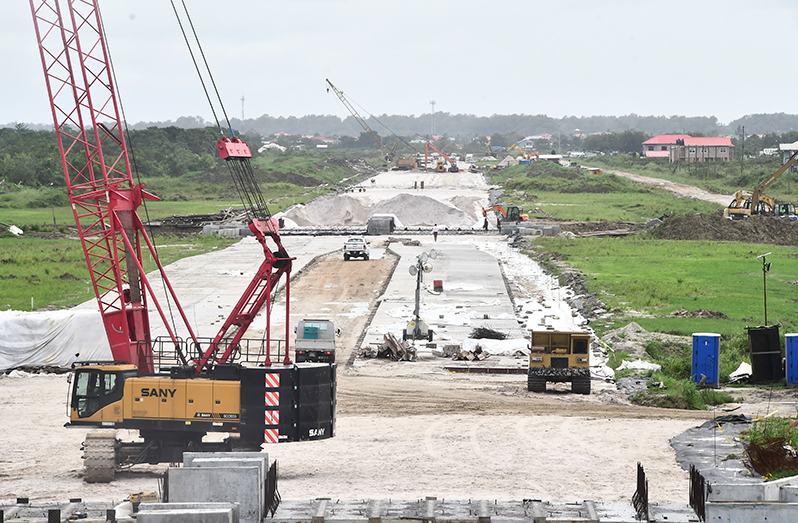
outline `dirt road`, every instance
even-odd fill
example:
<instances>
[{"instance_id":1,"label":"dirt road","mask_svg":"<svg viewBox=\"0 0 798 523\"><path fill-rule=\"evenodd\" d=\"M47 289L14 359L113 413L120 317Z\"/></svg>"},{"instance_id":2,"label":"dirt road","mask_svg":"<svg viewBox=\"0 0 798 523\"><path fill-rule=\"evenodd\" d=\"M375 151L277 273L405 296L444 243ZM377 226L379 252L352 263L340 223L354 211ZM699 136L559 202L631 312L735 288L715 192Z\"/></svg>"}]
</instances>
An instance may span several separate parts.
<instances>
[{"instance_id":1,"label":"dirt road","mask_svg":"<svg viewBox=\"0 0 798 523\"><path fill-rule=\"evenodd\" d=\"M605 172L625 177L639 183L658 187L669 190L680 196L694 198L727 206L732 199L732 195L723 195L711 193L703 189L693 186L670 181L617 170L612 170L606 169Z\"/></svg>"},{"instance_id":2,"label":"dirt road","mask_svg":"<svg viewBox=\"0 0 798 523\"><path fill-rule=\"evenodd\" d=\"M334 321L336 328L341 328L341 334L336 343L336 362L342 367L350 363L354 356L354 350L363 331L367 326L370 311L374 309L377 301L388 282L398 260L395 256L388 252L383 256L373 257L369 260L355 259L346 262L339 251L315 259L293 282L291 290L291 324L296 325L298 321L305 318L330 319Z\"/></svg>"}]
</instances>

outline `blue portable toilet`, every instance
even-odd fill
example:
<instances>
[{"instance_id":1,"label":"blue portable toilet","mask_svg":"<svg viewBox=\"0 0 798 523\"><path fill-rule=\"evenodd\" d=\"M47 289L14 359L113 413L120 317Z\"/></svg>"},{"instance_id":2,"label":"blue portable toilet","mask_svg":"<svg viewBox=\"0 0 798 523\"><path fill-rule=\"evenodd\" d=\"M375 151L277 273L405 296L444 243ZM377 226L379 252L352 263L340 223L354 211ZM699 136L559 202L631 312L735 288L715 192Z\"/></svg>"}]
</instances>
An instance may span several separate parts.
<instances>
[{"instance_id":1,"label":"blue portable toilet","mask_svg":"<svg viewBox=\"0 0 798 523\"><path fill-rule=\"evenodd\" d=\"M720 334L712 333L693 333L693 340L692 371L691 380L697 383L703 382L704 386L715 388L719 388L719 348Z\"/></svg>"},{"instance_id":2,"label":"blue portable toilet","mask_svg":"<svg viewBox=\"0 0 798 523\"><path fill-rule=\"evenodd\" d=\"M786 383L787 387L798 387L798 333L789 333L785 335L785 347L786 369Z\"/></svg>"}]
</instances>

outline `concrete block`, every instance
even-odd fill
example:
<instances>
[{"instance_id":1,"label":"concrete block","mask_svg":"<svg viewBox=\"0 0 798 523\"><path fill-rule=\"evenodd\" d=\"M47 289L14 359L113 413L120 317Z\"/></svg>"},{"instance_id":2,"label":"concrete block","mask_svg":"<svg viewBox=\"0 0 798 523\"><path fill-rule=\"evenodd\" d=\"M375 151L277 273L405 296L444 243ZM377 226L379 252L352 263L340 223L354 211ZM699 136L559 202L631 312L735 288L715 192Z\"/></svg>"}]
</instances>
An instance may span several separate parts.
<instances>
[{"instance_id":1,"label":"concrete block","mask_svg":"<svg viewBox=\"0 0 798 523\"><path fill-rule=\"evenodd\" d=\"M199 458L262 458L268 466L269 460L269 454L264 452L183 452L183 465L186 467L190 467L194 459Z\"/></svg>"},{"instance_id":2,"label":"concrete block","mask_svg":"<svg viewBox=\"0 0 798 523\"><path fill-rule=\"evenodd\" d=\"M719 484L712 483L708 490L707 501L714 502L748 502L752 501L759 502L767 501L769 502L784 501L782 490L788 487L798 487L798 476L794 476L772 481L764 482L755 482Z\"/></svg>"},{"instance_id":3,"label":"concrete block","mask_svg":"<svg viewBox=\"0 0 798 523\"><path fill-rule=\"evenodd\" d=\"M798 503L798 486L790 485L789 486L785 486L780 489L780 501L791 503Z\"/></svg>"},{"instance_id":4,"label":"concrete block","mask_svg":"<svg viewBox=\"0 0 798 523\"><path fill-rule=\"evenodd\" d=\"M781 489L793 486L798 486L798 476L790 476L792 477L781 478L781 479L765 482L763 486L764 492L764 499L767 501L780 501L782 496Z\"/></svg>"},{"instance_id":5,"label":"concrete block","mask_svg":"<svg viewBox=\"0 0 798 523\"><path fill-rule=\"evenodd\" d=\"M267 460L261 455L255 454L254 457L194 457L191 462L191 467L197 468L208 467L221 467L225 468L246 467L250 467L254 466L260 468L260 473L258 481L260 496L260 508L261 514L265 513L265 479L268 472L268 465Z\"/></svg>"},{"instance_id":6,"label":"concrete block","mask_svg":"<svg viewBox=\"0 0 798 523\"><path fill-rule=\"evenodd\" d=\"M765 501L763 483L739 483L737 484L711 484L707 490L707 502L760 502Z\"/></svg>"},{"instance_id":7,"label":"concrete block","mask_svg":"<svg viewBox=\"0 0 798 523\"><path fill-rule=\"evenodd\" d=\"M798 504L792 503L769 503L723 502L719 503L706 503L706 522L711 523L748 523L758 521L772 523L794 523L798 518Z\"/></svg>"},{"instance_id":8,"label":"concrete block","mask_svg":"<svg viewBox=\"0 0 798 523\"><path fill-rule=\"evenodd\" d=\"M245 523L259 523L262 519L264 513L261 509L264 490L261 478L261 468L257 466L249 467L207 467L168 468L169 494L170 502L186 503L195 502L219 502L238 503L240 507L240 522Z\"/></svg>"},{"instance_id":9,"label":"concrete block","mask_svg":"<svg viewBox=\"0 0 798 523\"><path fill-rule=\"evenodd\" d=\"M218 502L220 503L208 502L178 503L141 503L139 506L139 514L143 511L149 512L158 511L172 511L202 509L220 509L233 511L233 523L238 523L240 519L240 506L236 503L230 503Z\"/></svg>"},{"instance_id":10,"label":"concrete block","mask_svg":"<svg viewBox=\"0 0 798 523\"><path fill-rule=\"evenodd\" d=\"M235 523L232 509L189 509L184 509L147 511L139 511L136 520L139 523Z\"/></svg>"}]
</instances>

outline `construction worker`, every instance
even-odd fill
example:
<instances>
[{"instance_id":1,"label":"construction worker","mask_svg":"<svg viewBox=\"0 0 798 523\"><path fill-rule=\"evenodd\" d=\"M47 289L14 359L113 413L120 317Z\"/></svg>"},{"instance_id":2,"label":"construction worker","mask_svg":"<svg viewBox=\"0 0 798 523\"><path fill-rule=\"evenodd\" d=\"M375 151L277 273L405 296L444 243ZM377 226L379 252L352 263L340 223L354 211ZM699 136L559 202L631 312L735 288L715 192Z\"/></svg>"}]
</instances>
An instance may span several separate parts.
<instances>
[{"instance_id":1,"label":"construction worker","mask_svg":"<svg viewBox=\"0 0 798 523\"><path fill-rule=\"evenodd\" d=\"M438 231L438 227L436 223L435 225L434 223L433 232L434 241L437 242Z\"/></svg>"}]
</instances>

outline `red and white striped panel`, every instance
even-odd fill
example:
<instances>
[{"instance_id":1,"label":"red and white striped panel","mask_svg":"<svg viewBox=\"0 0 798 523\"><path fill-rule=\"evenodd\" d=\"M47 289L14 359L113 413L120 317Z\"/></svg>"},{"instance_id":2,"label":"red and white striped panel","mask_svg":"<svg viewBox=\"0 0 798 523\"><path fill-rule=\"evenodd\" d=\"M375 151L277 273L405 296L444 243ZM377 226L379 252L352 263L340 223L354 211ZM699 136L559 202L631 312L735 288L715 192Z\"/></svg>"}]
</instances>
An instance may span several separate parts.
<instances>
[{"instance_id":1,"label":"red and white striped panel","mask_svg":"<svg viewBox=\"0 0 798 523\"><path fill-rule=\"evenodd\" d=\"M265 429L264 434L264 443L278 443L279 437L278 429Z\"/></svg>"},{"instance_id":2,"label":"red and white striped panel","mask_svg":"<svg viewBox=\"0 0 798 523\"><path fill-rule=\"evenodd\" d=\"M265 410L265 425L279 425L279 410Z\"/></svg>"},{"instance_id":3,"label":"red and white striped panel","mask_svg":"<svg viewBox=\"0 0 798 523\"><path fill-rule=\"evenodd\" d=\"M280 373L265 373L265 388L279 388L280 384Z\"/></svg>"},{"instance_id":4,"label":"red and white striped panel","mask_svg":"<svg viewBox=\"0 0 798 523\"><path fill-rule=\"evenodd\" d=\"M279 392L265 392L265 406L270 407L279 407L279 399L280 395Z\"/></svg>"}]
</instances>

